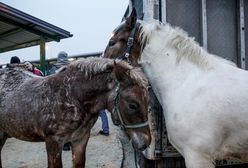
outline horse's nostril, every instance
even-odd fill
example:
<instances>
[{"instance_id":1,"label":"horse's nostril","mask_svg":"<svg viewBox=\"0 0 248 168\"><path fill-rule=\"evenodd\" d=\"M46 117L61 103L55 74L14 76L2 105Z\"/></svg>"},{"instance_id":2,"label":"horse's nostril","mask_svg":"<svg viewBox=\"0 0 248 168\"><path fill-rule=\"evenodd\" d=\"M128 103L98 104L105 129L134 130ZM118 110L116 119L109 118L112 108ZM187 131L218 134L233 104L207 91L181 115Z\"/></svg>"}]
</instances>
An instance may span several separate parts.
<instances>
[{"instance_id":1,"label":"horse's nostril","mask_svg":"<svg viewBox=\"0 0 248 168\"><path fill-rule=\"evenodd\" d=\"M141 143L137 144L133 143L134 148L140 151L144 151L149 145L145 143L143 144L139 144Z\"/></svg>"}]
</instances>

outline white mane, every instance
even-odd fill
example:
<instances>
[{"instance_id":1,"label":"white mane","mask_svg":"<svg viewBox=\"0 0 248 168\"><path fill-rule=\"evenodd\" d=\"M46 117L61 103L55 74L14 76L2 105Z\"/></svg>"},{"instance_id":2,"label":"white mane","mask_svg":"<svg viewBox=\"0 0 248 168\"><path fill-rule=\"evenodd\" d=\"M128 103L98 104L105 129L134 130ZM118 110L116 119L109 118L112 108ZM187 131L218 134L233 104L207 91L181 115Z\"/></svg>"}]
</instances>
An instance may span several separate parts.
<instances>
[{"instance_id":1,"label":"white mane","mask_svg":"<svg viewBox=\"0 0 248 168\"><path fill-rule=\"evenodd\" d=\"M176 59L178 63L182 60L186 59L201 67L205 69L208 69L213 67L215 61L219 61L224 63L229 64L236 66L233 62L227 60L216 56L212 54L210 54L201 47L199 45L192 37L189 37L187 33L181 29L177 27L173 27L169 24L162 24L155 20L151 20L150 22L141 22L141 27L142 45L146 45L147 44L154 45L153 47L159 46L164 45L162 47L172 48L176 49ZM150 42L152 38L156 38L158 42L163 44L151 44L150 43Z\"/></svg>"}]
</instances>

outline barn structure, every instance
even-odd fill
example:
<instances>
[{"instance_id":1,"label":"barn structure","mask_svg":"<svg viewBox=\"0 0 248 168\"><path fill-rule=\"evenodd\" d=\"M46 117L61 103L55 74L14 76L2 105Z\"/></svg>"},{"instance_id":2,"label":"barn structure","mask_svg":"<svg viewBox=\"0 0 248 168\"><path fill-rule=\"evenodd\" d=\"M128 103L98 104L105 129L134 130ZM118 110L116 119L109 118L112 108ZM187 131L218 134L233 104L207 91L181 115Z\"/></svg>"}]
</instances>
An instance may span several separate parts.
<instances>
[{"instance_id":1,"label":"barn structure","mask_svg":"<svg viewBox=\"0 0 248 168\"><path fill-rule=\"evenodd\" d=\"M248 69L248 57L246 57L248 50L248 29L245 27L248 22L248 1L244 0L186 0L130 0L129 7L124 17L127 17L133 7L136 8L139 19L148 20L152 18L156 19L164 23L169 23L174 26L177 26L185 30L191 36L202 46L211 53L218 55L234 62L242 69ZM143 168L184 168L185 166L183 158L180 155L169 142L167 136L162 109L157 102L157 106L152 109L152 121L153 119L156 127L152 129L155 140L149 151L142 154L138 164ZM216 166L227 167L248 167L248 164L229 160L216 161ZM142 155L145 156L146 159L142 159Z\"/></svg>"}]
</instances>

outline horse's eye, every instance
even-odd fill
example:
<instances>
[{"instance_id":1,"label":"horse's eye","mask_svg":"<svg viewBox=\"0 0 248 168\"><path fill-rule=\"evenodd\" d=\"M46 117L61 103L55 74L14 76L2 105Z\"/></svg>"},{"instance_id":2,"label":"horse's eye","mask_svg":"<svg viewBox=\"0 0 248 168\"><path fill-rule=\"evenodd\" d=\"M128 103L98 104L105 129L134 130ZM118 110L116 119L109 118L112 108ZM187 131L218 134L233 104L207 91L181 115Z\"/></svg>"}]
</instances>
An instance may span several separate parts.
<instances>
[{"instance_id":1,"label":"horse's eye","mask_svg":"<svg viewBox=\"0 0 248 168\"><path fill-rule=\"evenodd\" d=\"M110 40L108 45L110 46L108 47L111 47L115 45L117 43L112 40Z\"/></svg>"},{"instance_id":2,"label":"horse's eye","mask_svg":"<svg viewBox=\"0 0 248 168\"><path fill-rule=\"evenodd\" d=\"M137 110L138 106L137 104L131 103L127 106L132 110Z\"/></svg>"}]
</instances>

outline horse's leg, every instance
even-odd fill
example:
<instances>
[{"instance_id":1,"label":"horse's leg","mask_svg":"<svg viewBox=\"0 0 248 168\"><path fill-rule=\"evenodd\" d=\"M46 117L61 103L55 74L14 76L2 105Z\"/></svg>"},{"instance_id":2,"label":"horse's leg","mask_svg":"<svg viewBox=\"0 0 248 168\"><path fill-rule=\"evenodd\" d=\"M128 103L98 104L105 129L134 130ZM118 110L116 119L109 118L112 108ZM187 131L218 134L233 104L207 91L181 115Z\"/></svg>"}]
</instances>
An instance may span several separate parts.
<instances>
[{"instance_id":1,"label":"horse's leg","mask_svg":"<svg viewBox=\"0 0 248 168\"><path fill-rule=\"evenodd\" d=\"M47 155L48 163L48 168L61 168L63 167L62 162L62 157L61 159L63 144L64 143L56 140L54 139L56 138L48 138L45 140L46 146Z\"/></svg>"},{"instance_id":2,"label":"horse's leg","mask_svg":"<svg viewBox=\"0 0 248 168\"><path fill-rule=\"evenodd\" d=\"M0 132L0 168L2 168L1 156L1 152L4 145L8 137L8 135L4 132Z\"/></svg>"},{"instance_id":3,"label":"horse's leg","mask_svg":"<svg viewBox=\"0 0 248 168\"><path fill-rule=\"evenodd\" d=\"M215 168L215 164L213 160L209 157L198 152L194 151L188 151L186 152L185 153L185 157L184 155L185 159L186 167L189 168Z\"/></svg>"},{"instance_id":4,"label":"horse's leg","mask_svg":"<svg viewBox=\"0 0 248 168\"><path fill-rule=\"evenodd\" d=\"M72 150L73 164L73 168L85 168L86 154L86 147L90 136L90 132L88 132L88 133L84 135L82 140L78 140L78 141L72 143Z\"/></svg>"}]
</instances>

